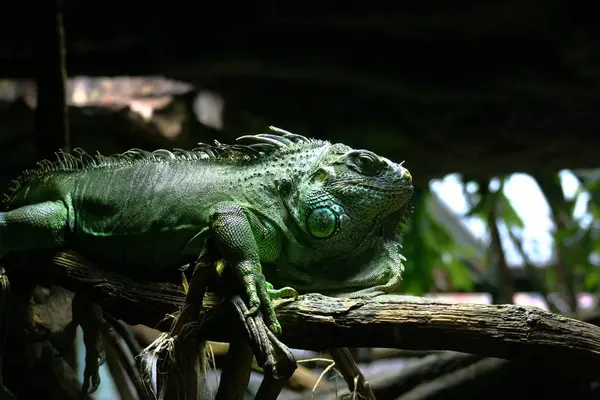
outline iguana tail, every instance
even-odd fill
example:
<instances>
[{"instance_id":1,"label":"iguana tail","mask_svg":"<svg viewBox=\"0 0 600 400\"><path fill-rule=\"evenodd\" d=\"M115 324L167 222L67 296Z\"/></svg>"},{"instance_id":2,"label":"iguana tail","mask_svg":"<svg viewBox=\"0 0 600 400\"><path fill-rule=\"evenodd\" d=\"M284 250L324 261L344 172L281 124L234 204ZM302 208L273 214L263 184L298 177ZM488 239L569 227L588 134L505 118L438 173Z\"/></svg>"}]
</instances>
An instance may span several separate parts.
<instances>
[{"instance_id":1,"label":"iguana tail","mask_svg":"<svg viewBox=\"0 0 600 400\"><path fill-rule=\"evenodd\" d=\"M52 249L64 245L68 224L68 211L63 202L58 201L54 202L49 201L41 203L28 205L10 211L0 212L0 260L11 251L23 251L35 249Z\"/></svg>"}]
</instances>

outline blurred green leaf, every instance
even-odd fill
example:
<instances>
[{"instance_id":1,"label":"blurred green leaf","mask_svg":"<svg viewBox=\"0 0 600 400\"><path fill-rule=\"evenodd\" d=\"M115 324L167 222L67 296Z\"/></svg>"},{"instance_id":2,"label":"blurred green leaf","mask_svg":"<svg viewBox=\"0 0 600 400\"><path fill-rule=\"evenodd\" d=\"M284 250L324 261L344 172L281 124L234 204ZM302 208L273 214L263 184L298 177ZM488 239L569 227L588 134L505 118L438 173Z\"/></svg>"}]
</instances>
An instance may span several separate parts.
<instances>
[{"instance_id":1,"label":"blurred green leaf","mask_svg":"<svg viewBox=\"0 0 600 400\"><path fill-rule=\"evenodd\" d=\"M474 251L464 246L459 246L454 238L448 230L434 219L426 210L425 204L430 191L422 191L416 195L414 200L415 206L413 217L408 225L403 241L404 249L403 253L408 259L405 266L405 283L402 288L406 293L419 294L431 290L434 284L433 279L433 269L440 268L448 272L450 282L456 290L469 290L474 286L472 274L463 259L473 255Z\"/></svg>"},{"instance_id":2,"label":"blurred green leaf","mask_svg":"<svg viewBox=\"0 0 600 400\"><path fill-rule=\"evenodd\" d=\"M510 201L502 191L497 194L498 205L501 219L506 225L509 229L515 227L520 228L524 228L524 222L518 214L512 205Z\"/></svg>"},{"instance_id":3,"label":"blurred green leaf","mask_svg":"<svg viewBox=\"0 0 600 400\"><path fill-rule=\"evenodd\" d=\"M421 296L425 294L426 290L422 282L412 279L409 280L407 279L404 280L403 292L409 294L417 296Z\"/></svg>"},{"instance_id":4,"label":"blurred green leaf","mask_svg":"<svg viewBox=\"0 0 600 400\"><path fill-rule=\"evenodd\" d=\"M428 247L432 249L436 249L439 251L451 247L454 242L452 237L444 227L443 227L428 214L426 214L421 222L423 225L423 235L422 237Z\"/></svg>"},{"instance_id":5,"label":"blurred green leaf","mask_svg":"<svg viewBox=\"0 0 600 400\"><path fill-rule=\"evenodd\" d=\"M495 204L494 194L487 194L489 195L480 196L477 203L467 212L466 217L479 217L485 220L491 208Z\"/></svg>"},{"instance_id":6,"label":"blurred green leaf","mask_svg":"<svg viewBox=\"0 0 600 400\"><path fill-rule=\"evenodd\" d=\"M472 291L474 286L474 282L472 273L466 263L454 256L450 255L450 256L444 264L445 270L449 273L449 277L452 285L456 290Z\"/></svg>"},{"instance_id":7,"label":"blurred green leaf","mask_svg":"<svg viewBox=\"0 0 600 400\"><path fill-rule=\"evenodd\" d=\"M600 286L600 270L596 269L589 269L586 273L583 284L584 286L584 290L594 292L599 290Z\"/></svg>"},{"instance_id":8,"label":"blurred green leaf","mask_svg":"<svg viewBox=\"0 0 600 400\"><path fill-rule=\"evenodd\" d=\"M558 283L556 269L552 268L547 268L544 277L544 283L548 291L549 292L556 291L558 288Z\"/></svg>"}]
</instances>

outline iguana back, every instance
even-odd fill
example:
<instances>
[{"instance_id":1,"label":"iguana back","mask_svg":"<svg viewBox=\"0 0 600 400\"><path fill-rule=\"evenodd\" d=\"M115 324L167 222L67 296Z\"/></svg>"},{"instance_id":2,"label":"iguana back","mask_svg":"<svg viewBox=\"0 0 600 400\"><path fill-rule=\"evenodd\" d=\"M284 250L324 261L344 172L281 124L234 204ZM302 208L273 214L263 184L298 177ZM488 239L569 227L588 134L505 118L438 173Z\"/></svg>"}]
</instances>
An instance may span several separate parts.
<instances>
[{"instance_id":1,"label":"iguana back","mask_svg":"<svg viewBox=\"0 0 600 400\"><path fill-rule=\"evenodd\" d=\"M275 193L273 182L262 178L261 172L273 164L270 156L277 148L267 148L267 152L252 151L252 147L217 145L205 146L189 151L180 150L147 152L135 149L119 155L107 157L99 155L91 156L81 151L74 155L59 153L57 162L41 162L38 169L27 172L15 182L4 203L4 209L15 209L25 206L51 202L63 204L67 212L63 242L90 256L120 264L157 268L166 268L180 266L199 253L205 237L197 235L207 232L210 207L220 202L231 202L249 209L269 219L281 221L277 216L284 212L283 204L274 197ZM29 237L12 236L12 241L35 242L36 230L23 233ZM312 149L318 146L319 142L315 142L306 148ZM252 195L259 187L262 195ZM55 219L63 218L58 212Z\"/></svg>"}]
</instances>

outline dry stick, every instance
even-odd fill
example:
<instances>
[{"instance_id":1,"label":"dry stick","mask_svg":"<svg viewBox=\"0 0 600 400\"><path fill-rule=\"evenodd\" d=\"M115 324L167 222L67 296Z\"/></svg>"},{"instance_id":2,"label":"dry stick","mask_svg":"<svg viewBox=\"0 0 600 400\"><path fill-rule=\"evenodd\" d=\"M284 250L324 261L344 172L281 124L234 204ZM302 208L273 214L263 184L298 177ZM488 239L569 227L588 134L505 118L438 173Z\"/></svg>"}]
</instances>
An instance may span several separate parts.
<instances>
[{"instance_id":1,"label":"dry stick","mask_svg":"<svg viewBox=\"0 0 600 400\"><path fill-rule=\"evenodd\" d=\"M350 391L358 393L361 397L359 398L370 400L375 400L375 397L367 381L355 362L348 348L342 347L344 348L336 348L328 349L336 365L336 369L341 373L348 385Z\"/></svg>"},{"instance_id":2,"label":"dry stick","mask_svg":"<svg viewBox=\"0 0 600 400\"><path fill-rule=\"evenodd\" d=\"M157 369L165 372L157 374L157 391L159 399L195 398L198 394L207 390L204 386L206 382L206 356L203 349L205 340L202 336L204 316L200 315L201 307L206 288L207 274L211 271L207 268L197 268L194 273L189 286L189 290L185 298L185 304L182 308L178 318L173 321L167 341L173 339L173 349L172 353L168 351L161 353L166 358L157 360ZM189 351L194 348L194 352Z\"/></svg>"},{"instance_id":3,"label":"dry stick","mask_svg":"<svg viewBox=\"0 0 600 400\"><path fill-rule=\"evenodd\" d=\"M126 353L117 339L117 335L121 335L115 330L114 332L110 332L106 329L100 333L102 333L105 343L109 345L112 355L117 357L118 364L127 374L136 391L136 398L142 400L147 400L154 399L154 394L148 391L146 387L142 383L141 373L140 372L137 365L130 355ZM138 354L133 353L132 352L134 358ZM108 348L107 351L107 362L108 360Z\"/></svg>"},{"instance_id":4,"label":"dry stick","mask_svg":"<svg viewBox=\"0 0 600 400\"><path fill-rule=\"evenodd\" d=\"M103 316L105 319L110 324L123 340L134 357L139 355L143 349L138 343L136 339L131 331L126 324L119 320L111 316L110 314L104 313Z\"/></svg>"},{"instance_id":5,"label":"dry stick","mask_svg":"<svg viewBox=\"0 0 600 400\"><path fill-rule=\"evenodd\" d=\"M143 349L139 344L136 339L134 335L130 329L126 324L107 313L103 313L104 319L113 327L115 331L123 340L130 352L134 358L134 364L139 374L141 370L141 364L138 356L142 353Z\"/></svg>"},{"instance_id":6,"label":"dry stick","mask_svg":"<svg viewBox=\"0 0 600 400\"><path fill-rule=\"evenodd\" d=\"M105 354L106 354L106 364L115 384L118 395L121 400L132 400L137 398L132 392L128 380L128 374L123 364L120 362L122 349L118 345L115 340L109 341L108 337L109 335L105 332L101 332ZM129 378L133 381L134 377L129 374Z\"/></svg>"},{"instance_id":7,"label":"dry stick","mask_svg":"<svg viewBox=\"0 0 600 400\"><path fill-rule=\"evenodd\" d=\"M600 328L587 323L547 312L535 307L512 305L455 304L407 296L381 296L370 299L333 298L315 294L309 294L277 307L278 316L283 328L283 342L292 347L319 351L333 347L385 347L418 350L450 350L492 357L547 363L589 376L600 369ZM61 277L61 284L73 290L84 290L113 315L130 323L142 323L154 327L169 313L176 311L184 303L184 293L179 285L164 283L142 283L115 273L108 273L71 252L59 252L52 258L56 274ZM224 342L228 341L229 333L227 327L214 326L205 339ZM207 307L218 304L218 298L207 295L204 302Z\"/></svg>"}]
</instances>

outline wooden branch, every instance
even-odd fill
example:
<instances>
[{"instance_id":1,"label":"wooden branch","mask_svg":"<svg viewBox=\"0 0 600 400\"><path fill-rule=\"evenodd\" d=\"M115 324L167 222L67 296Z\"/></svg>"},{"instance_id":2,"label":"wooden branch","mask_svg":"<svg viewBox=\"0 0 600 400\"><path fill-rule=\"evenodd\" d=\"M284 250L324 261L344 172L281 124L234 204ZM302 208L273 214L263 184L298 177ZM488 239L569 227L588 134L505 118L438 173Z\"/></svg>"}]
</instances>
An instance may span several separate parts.
<instances>
[{"instance_id":1,"label":"wooden branch","mask_svg":"<svg viewBox=\"0 0 600 400\"><path fill-rule=\"evenodd\" d=\"M600 365L600 328L584 322L549 313L534 307L505 305L454 304L407 296L392 295L366 299L333 298L315 294L299 296L298 301L278 303L278 315L283 328L283 341L290 347L318 350L334 347L384 347L410 349L450 350L492 357L547 363L586 375L594 373ZM109 273L84 261L73 252L61 252L52 257L54 271L60 278L60 283L72 290L84 290L113 315L130 323L141 323L151 326L159 326L165 315L176 311L184 302L183 288L175 284L139 282L115 273ZM216 325L207 340L228 341L230 328ZM217 304L218 299L208 294L205 299L207 307Z\"/></svg>"}]
</instances>

